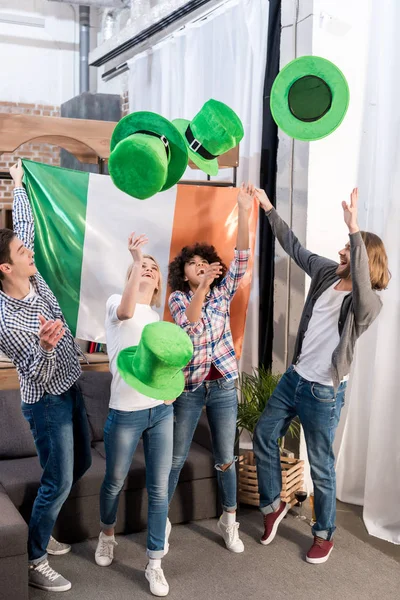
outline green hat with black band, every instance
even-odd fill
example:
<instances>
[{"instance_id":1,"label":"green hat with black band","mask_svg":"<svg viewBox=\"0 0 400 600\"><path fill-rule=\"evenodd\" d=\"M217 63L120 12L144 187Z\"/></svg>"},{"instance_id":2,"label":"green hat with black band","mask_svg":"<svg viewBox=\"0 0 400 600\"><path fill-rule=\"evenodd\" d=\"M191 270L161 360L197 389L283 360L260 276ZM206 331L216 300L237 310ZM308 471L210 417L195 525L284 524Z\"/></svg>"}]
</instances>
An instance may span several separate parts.
<instances>
[{"instance_id":1,"label":"green hat with black band","mask_svg":"<svg viewBox=\"0 0 400 600\"><path fill-rule=\"evenodd\" d=\"M205 173L213 176L218 174L218 157L237 146L242 139L244 134L243 126L237 114L227 105L215 99L211 99L205 103L201 109L191 121L184 119L176 119L172 122L183 136L188 148L189 158Z\"/></svg>"},{"instance_id":2,"label":"green hat with black band","mask_svg":"<svg viewBox=\"0 0 400 600\"><path fill-rule=\"evenodd\" d=\"M111 138L110 147L111 152L108 163L109 174L117 188L138 199L146 199L161 191L167 190L178 182L186 169L188 161L188 153L185 141L175 126L162 116L152 112L140 111L128 115L119 121L114 130Z\"/></svg>"},{"instance_id":3,"label":"green hat with black band","mask_svg":"<svg viewBox=\"0 0 400 600\"><path fill-rule=\"evenodd\" d=\"M148 397L159 400L167 401L175 399L183 392L185 384L185 378L182 370L190 361L193 355L193 345L191 339L185 331L176 325L168 322L155 322L144 326L139 344L120 351L117 357L117 368L123 380L130 386Z\"/></svg>"},{"instance_id":4,"label":"green hat with black band","mask_svg":"<svg viewBox=\"0 0 400 600\"><path fill-rule=\"evenodd\" d=\"M273 118L279 128L292 138L304 141L311 141L320 139L329 135L340 125L346 114L349 102L349 90L347 82L342 72L331 62L323 58L315 56L303 56L288 63L277 76L271 89L270 106Z\"/></svg>"}]
</instances>

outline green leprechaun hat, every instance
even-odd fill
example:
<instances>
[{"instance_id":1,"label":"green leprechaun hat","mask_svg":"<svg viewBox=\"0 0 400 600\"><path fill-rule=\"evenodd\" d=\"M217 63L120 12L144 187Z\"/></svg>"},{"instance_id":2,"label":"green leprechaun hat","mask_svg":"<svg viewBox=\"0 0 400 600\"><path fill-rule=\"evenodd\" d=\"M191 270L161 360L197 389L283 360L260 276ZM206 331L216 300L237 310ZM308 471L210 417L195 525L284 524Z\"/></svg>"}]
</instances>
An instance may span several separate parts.
<instances>
[{"instance_id":1,"label":"green leprechaun hat","mask_svg":"<svg viewBox=\"0 0 400 600\"><path fill-rule=\"evenodd\" d=\"M190 338L185 331L176 325L168 322L157 322L148 324L144 327L139 344L120 351L117 358L117 368L122 378L127 384L143 394L157 400L169 401L178 397L184 389L185 381L182 369L191 359L193 355L193 346Z\"/></svg>"},{"instance_id":2,"label":"green leprechaun hat","mask_svg":"<svg viewBox=\"0 0 400 600\"><path fill-rule=\"evenodd\" d=\"M188 154L185 142L177 129L170 121L155 113L142 111L129 114L119 121L114 130L111 139L110 148L111 152L108 164L109 173L116 187L128 194L139 199L146 199L157 193L168 189L178 182L187 167L188 159Z\"/></svg>"},{"instance_id":3,"label":"green leprechaun hat","mask_svg":"<svg viewBox=\"0 0 400 600\"><path fill-rule=\"evenodd\" d=\"M191 121L183 119L176 119L172 121L183 136L187 145L190 159L203 171L209 175L216 175L218 171L217 157L237 146L244 134L242 123L234 111L224 103L211 99L205 103L201 109Z\"/></svg>"},{"instance_id":4,"label":"green leprechaun hat","mask_svg":"<svg viewBox=\"0 0 400 600\"><path fill-rule=\"evenodd\" d=\"M344 118L349 104L349 90L347 82L342 72L331 62L323 58L315 56L303 56L288 63L276 77L271 90L270 105L272 116L278 127L291 137L303 141L311 141L320 139L332 133L340 124Z\"/></svg>"}]
</instances>

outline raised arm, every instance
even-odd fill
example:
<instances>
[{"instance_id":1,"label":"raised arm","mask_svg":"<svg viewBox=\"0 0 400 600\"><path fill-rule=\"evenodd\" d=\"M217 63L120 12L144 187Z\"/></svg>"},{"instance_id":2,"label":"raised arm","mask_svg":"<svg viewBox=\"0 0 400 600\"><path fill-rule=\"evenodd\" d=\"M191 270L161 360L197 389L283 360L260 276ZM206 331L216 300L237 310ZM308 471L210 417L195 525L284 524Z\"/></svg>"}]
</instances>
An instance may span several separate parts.
<instances>
[{"instance_id":1,"label":"raised arm","mask_svg":"<svg viewBox=\"0 0 400 600\"><path fill-rule=\"evenodd\" d=\"M303 247L296 236L283 219L278 214L264 191L256 188L256 197L260 204L265 211L270 223L273 232L284 250L295 262L303 270L311 277L315 275L317 271L324 267L337 266L336 262L311 252Z\"/></svg>"},{"instance_id":2,"label":"raised arm","mask_svg":"<svg viewBox=\"0 0 400 600\"><path fill-rule=\"evenodd\" d=\"M358 224L358 188L354 188L351 194L350 201L350 205L343 201L342 206L344 214L344 220L349 230L350 246L350 259L352 286L353 306L355 318L358 325L369 325L376 317L381 309L382 303L380 298L372 288L371 283L369 267L369 260L367 252Z\"/></svg>"},{"instance_id":3,"label":"raised arm","mask_svg":"<svg viewBox=\"0 0 400 600\"><path fill-rule=\"evenodd\" d=\"M33 250L35 233L33 215L28 197L22 183L23 175L23 169L21 159L18 159L18 163L10 168L10 174L14 183L13 220L13 227L15 234L24 244L29 250Z\"/></svg>"},{"instance_id":4,"label":"raised arm","mask_svg":"<svg viewBox=\"0 0 400 600\"><path fill-rule=\"evenodd\" d=\"M132 270L123 292L120 304L117 309L116 315L120 321L131 319L133 317L137 301L141 276L143 257L142 248L148 241L147 237L143 235L136 237L134 232L128 237L128 247L133 259L133 265Z\"/></svg>"}]
</instances>

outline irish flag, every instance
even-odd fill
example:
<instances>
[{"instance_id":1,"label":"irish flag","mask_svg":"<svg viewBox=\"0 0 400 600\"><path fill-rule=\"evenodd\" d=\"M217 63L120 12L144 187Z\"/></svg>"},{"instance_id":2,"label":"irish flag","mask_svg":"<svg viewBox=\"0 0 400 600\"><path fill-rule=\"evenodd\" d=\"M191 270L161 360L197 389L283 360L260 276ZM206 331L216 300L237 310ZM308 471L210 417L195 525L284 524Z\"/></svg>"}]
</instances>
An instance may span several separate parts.
<instances>
[{"instance_id":1,"label":"irish flag","mask_svg":"<svg viewBox=\"0 0 400 600\"><path fill-rule=\"evenodd\" d=\"M237 230L237 189L186 185L178 185L145 201L139 201L118 190L108 176L69 170L24 160L27 193L30 199L35 221L35 256L38 269L58 299L69 326L76 338L105 343L104 321L106 300L112 294L122 292L127 268L132 260L126 244L131 231L148 234L149 243L144 251L155 257L160 264L163 280L163 306L160 317L171 321L168 306L167 272L169 263L183 246L199 241L213 244L226 264L232 260ZM252 264L251 258L248 270L232 305L231 317L233 334L238 355L240 355L250 291ZM254 206L250 220L252 256L254 251L258 208Z\"/></svg>"}]
</instances>

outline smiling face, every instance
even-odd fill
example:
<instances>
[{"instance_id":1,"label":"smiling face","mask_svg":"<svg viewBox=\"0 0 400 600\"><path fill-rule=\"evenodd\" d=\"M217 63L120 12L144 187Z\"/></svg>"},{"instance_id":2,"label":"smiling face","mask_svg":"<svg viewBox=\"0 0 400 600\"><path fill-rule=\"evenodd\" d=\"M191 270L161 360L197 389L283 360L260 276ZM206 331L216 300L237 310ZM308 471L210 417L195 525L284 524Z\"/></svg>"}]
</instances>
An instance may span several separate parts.
<instances>
[{"instance_id":1,"label":"smiling face","mask_svg":"<svg viewBox=\"0 0 400 600\"><path fill-rule=\"evenodd\" d=\"M205 269L209 266L209 262L204 258L198 255L194 255L189 261L185 263L184 268L184 275L185 281L188 281L190 287L197 288L199 285L203 276L204 276Z\"/></svg>"},{"instance_id":2,"label":"smiling face","mask_svg":"<svg viewBox=\"0 0 400 600\"><path fill-rule=\"evenodd\" d=\"M27 279L35 274L37 270L34 260L34 252L26 247L20 239L14 236L9 244L9 261L0 264L0 269L3 275L3 276L20 280Z\"/></svg>"},{"instance_id":3,"label":"smiling face","mask_svg":"<svg viewBox=\"0 0 400 600\"><path fill-rule=\"evenodd\" d=\"M144 256L142 261L141 284L152 286L154 290L158 289L160 282L160 273L159 268L156 262L152 258L148 256Z\"/></svg>"},{"instance_id":4,"label":"smiling face","mask_svg":"<svg viewBox=\"0 0 400 600\"><path fill-rule=\"evenodd\" d=\"M342 279L350 279L350 245L348 242L343 249L339 251L340 263L336 271L336 275L337 275Z\"/></svg>"}]
</instances>

